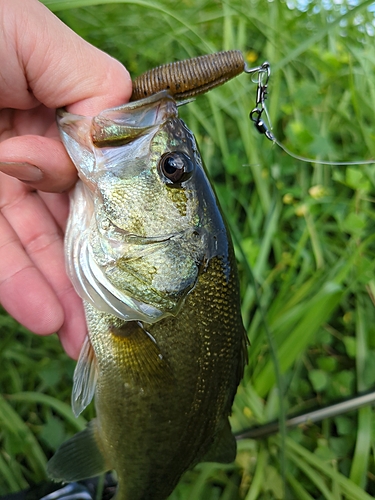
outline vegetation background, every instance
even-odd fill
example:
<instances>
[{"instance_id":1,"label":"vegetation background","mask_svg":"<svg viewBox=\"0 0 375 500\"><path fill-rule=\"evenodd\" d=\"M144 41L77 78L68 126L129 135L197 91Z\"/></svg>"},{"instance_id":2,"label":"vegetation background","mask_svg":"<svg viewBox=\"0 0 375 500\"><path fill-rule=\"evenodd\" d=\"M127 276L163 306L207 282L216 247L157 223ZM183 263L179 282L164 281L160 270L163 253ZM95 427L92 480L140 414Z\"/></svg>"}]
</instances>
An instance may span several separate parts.
<instances>
[{"instance_id":1,"label":"vegetation background","mask_svg":"<svg viewBox=\"0 0 375 500\"><path fill-rule=\"evenodd\" d=\"M282 430L286 415L303 412L375 388L375 235L374 231L375 165L332 166L296 161L255 131L247 113L255 106L256 86L246 73L181 109L181 114L195 134L233 234L241 277L244 319L251 343L249 364L233 408L232 425L235 432L279 418ZM275 136L294 152L314 159L351 162L375 157L375 17L375 6L372 1L336 0L132 0L112 2L88 0L44 0L45 4L85 39L121 60L134 76L159 64L221 50L241 49L252 67L268 59L272 70L267 104ZM371 406L308 426L284 431L262 440L239 440L237 461L233 465L203 464L186 474L170 500L303 499L368 499L375 496L375 418ZM2 311L0 315L0 496L45 480L45 463L62 441L84 426L86 418L92 418L92 408L77 420L72 415L69 402L74 364L63 352L55 336L44 339L30 334Z\"/></svg>"}]
</instances>

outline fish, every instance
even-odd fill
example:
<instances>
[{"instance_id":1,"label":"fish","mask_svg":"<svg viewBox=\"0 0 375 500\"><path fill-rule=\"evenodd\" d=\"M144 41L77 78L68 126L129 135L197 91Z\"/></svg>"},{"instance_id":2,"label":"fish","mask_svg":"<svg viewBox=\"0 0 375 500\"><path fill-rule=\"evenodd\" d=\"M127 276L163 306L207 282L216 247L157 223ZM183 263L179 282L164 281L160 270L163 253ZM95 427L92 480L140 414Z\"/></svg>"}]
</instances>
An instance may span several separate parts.
<instances>
[{"instance_id":1,"label":"fish","mask_svg":"<svg viewBox=\"0 0 375 500\"><path fill-rule=\"evenodd\" d=\"M58 126L64 144L81 177L73 191L65 242L68 274L84 304L88 333L75 369L72 396L72 411L78 416L95 397L96 418L89 422L86 428L62 444L47 465L48 476L57 481L73 482L114 469L119 480L115 500L164 500L171 494L184 472L201 462L231 463L236 457L236 444L229 422L232 404L247 361L247 339L241 316L239 280L231 238L213 189L208 179L194 136L178 115L178 104L166 90L106 111L94 117L75 116L62 109L58 114Z\"/></svg>"}]
</instances>

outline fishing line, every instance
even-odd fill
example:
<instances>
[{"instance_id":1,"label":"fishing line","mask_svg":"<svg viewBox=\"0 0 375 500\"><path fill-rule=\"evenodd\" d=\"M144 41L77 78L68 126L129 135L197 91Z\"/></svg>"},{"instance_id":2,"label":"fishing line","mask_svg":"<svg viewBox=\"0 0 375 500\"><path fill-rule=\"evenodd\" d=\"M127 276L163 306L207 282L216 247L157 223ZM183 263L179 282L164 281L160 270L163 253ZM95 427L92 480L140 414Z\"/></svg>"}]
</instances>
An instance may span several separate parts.
<instances>
[{"instance_id":1,"label":"fishing line","mask_svg":"<svg viewBox=\"0 0 375 500\"><path fill-rule=\"evenodd\" d=\"M374 164L375 160L362 160L349 162L341 161L329 161L313 159L304 157L294 153L290 151L290 150L274 137L273 142L277 145L286 153L290 156L300 161L318 164L324 165L339 166L359 165L363 165Z\"/></svg>"},{"instance_id":2,"label":"fishing line","mask_svg":"<svg viewBox=\"0 0 375 500\"><path fill-rule=\"evenodd\" d=\"M343 161L337 161L321 160L305 157L297 154L288 149L283 143L276 138L272 131L271 121L269 115L265 102L268 96L268 84L271 72L270 65L268 62L264 62L261 66L251 69L245 67L244 71L247 73L253 74L252 81L257 84L256 104L252 111L250 112L249 117L258 132L263 135L274 144L280 147L286 154L295 159L308 163L313 163L322 165L339 166L362 165L366 165L375 164L375 160ZM262 119L263 112L266 118L266 121Z\"/></svg>"}]
</instances>

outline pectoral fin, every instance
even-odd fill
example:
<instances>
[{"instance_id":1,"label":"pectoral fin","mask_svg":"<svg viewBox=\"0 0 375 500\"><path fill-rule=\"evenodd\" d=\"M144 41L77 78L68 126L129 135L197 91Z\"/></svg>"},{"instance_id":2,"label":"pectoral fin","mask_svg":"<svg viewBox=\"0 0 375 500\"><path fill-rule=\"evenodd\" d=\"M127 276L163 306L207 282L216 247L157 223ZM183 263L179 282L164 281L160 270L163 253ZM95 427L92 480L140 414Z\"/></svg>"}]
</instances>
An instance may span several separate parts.
<instances>
[{"instance_id":1,"label":"pectoral fin","mask_svg":"<svg viewBox=\"0 0 375 500\"><path fill-rule=\"evenodd\" d=\"M112 469L106 462L100 448L99 440L97 430L96 420L95 419L89 423L88 427L71 438L60 447L47 465L47 473L50 478L56 481L72 482L95 476Z\"/></svg>"},{"instance_id":2,"label":"pectoral fin","mask_svg":"<svg viewBox=\"0 0 375 500\"><path fill-rule=\"evenodd\" d=\"M202 462L209 462L230 463L234 461L236 456L236 441L231 431L230 425L227 419L221 431L217 435L212 445L207 454L203 457Z\"/></svg>"},{"instance_id":3,"label":"pectoral fin","mask_svg":"<svg viewBox=\"0 0 375 500\"><path fill-rule=\"evenodd\" d=\"M123 362L122 370L132 380L134 384L143 387L156 387L162 384L170 388L174 382L174 377L172 371L168 362L161 352L154 338L146 330L140 322L125 322L121 327L112 327L111 332L117 339L118 346Z\"/></svg>"},{"instance_id":4,"label":"pectoral fin","mask_svg":"<svg viewBox=\"0 0 375 500\"><path fill-rule=\"evenodd\" d=\"M75 416L78 417L81 412L86 408L91 401L94 395L97 379L98 370L97 366L96 357L90 341L87 335L84 342L74 373L73 380L72 403L72 409Z\"/></svg>"}]
</instances>

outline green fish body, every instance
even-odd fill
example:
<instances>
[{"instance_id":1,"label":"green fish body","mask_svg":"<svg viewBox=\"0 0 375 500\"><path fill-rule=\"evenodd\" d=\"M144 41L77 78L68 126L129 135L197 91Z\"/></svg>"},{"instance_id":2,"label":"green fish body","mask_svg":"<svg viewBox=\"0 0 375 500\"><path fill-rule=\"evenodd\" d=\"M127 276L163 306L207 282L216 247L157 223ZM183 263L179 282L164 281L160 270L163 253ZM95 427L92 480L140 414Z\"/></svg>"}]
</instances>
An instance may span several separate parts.
<instances>
[{"instance_id":1,"label":"green fish body","mask_svg":"<svg viewBox=\"0 0 375 500\"><path fill-rule=\"evenodd\" d=\"M96 417L86 429L62 445L48 465L48 475L57 480L74 481L115 469L118 479L117 500L162 500L168 497L185 471L202 461L232 462L235 458L236 444L230 429L228 418L246 360L246 339L240 313L239 286L232 245L214 193L206 176L192 133L178 117L176 102L166 93L162 92L152 97L103 112L93 119L61 112L58 120L64 143L78 169L81 180L75 189L66 241L69 274L85 305L88 335L75 371L72 401L74 412L78 415L95 395Z\"/></svg>"}]
</instances>

